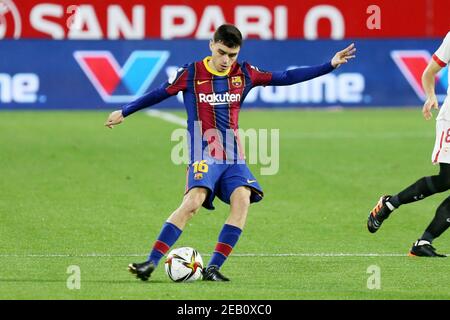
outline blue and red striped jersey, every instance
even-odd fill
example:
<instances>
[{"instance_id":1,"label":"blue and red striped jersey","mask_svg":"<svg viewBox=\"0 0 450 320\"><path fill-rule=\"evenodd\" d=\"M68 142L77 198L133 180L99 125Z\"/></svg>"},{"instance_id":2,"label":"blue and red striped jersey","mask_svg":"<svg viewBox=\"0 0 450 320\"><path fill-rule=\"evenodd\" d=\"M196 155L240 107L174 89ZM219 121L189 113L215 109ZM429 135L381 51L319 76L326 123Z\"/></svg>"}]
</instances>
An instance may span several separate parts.
<instances>
[{"instance_id":1,"label":"blue and red striped jersey","mask_svg":"<svg viewBox=\"0 0 450 320\"><path fill-rule=\"evenodd\" d=\"M230 162L242 161L245 157L241 145L238 132L239 114L242 104L250 90L256 86L275 85L288 85L311 79L334 70L330 62L318 66L298 68L282 72L270 72L262 71L246 62L233 64L230 69L225 72L221 73L211 69L207 63L212 57L207 57L201 61L194 62L179 68L175 76L161 86L138 99L124 106L122 112L125 117L140 109L150 106L182 91L184 102L187 113L187 124L190 146L190 158L192 162L204 159L209 156L219 160Z\"/></svg>"}]
</instances>

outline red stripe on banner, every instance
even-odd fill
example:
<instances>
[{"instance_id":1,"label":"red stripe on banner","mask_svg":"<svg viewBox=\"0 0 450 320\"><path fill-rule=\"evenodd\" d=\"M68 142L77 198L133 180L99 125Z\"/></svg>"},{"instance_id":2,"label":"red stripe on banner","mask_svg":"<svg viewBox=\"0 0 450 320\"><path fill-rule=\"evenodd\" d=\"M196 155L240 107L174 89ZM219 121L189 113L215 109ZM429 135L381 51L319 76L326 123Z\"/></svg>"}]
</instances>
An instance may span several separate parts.
<instances>
[{"instance_id":1,"label":"red stripe on banner","mask_svg":"<svg viewBox=\"0 0 450 320\"><path fill-rule=\"evenodd\" d=\"M215 248L215 252L217 252L225 256L226 258L230 254L233 248L229 245L224 243L218 242Z\"/></svg>"},{"instance_id":2,"label":"red stripe on banner","mask_svg":"<svg viewBox=\"0 0 450 320\"><path fill-rule=\"evenodd\" d=\"M437 57L436 53L435 55L434 53L432 57L433 59L438 65L442 67L446 67L447 64L441 60Z\"/></svg>"},{"instance_id":3,"label":"red stripe on banner","mask_svg":"<svg viewBox=\"0 0 450 320\"><path fill-rule=\"evenodd\" d=\"M165 243L159 240L157 240L152 248L162 253L163 254L167 253L170 247Z\"/></svg>"},{"instance_id":4,"label":"red stripe on banner","mask_svg":"<svg viewBox=\"0 0 450 320\"><path fill-rule=\"evenodd\" d=\"M442 148L443 141L444 135L444 130L441 135L440 144L440 146L438 152L436 154L434 161L435 164L438 160L439 155Z\"/></svg>"},{"instance_id":5,"label":"red stripe on banner","mask_svg":"<svg viewBox=\"0 0 450 320\"><path fill-rule=\"evenodd\" d=\"M116 71L111 64L111 62L108 57L84 57L83 59L87 66L90 70L98 82L110 96L114 91L120 82L120 78Z\"/></svg>"}]
</instances>

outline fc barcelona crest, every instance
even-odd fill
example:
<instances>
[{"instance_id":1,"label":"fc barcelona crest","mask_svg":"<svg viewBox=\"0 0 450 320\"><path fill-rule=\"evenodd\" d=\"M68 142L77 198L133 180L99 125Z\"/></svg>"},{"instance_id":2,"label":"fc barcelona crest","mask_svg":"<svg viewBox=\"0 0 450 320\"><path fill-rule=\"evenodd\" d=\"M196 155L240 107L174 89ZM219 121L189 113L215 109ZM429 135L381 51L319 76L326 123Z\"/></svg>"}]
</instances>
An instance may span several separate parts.
<instances>
[{"instance_id":1,"label":"fc barcelona crest","mask_svg":"<svg viewBox=\"0 0 450 320\"><path fill-rule=\"evenodd\" d=\"M203 174L201 173L196 173L194 176L194 180L199 180L203 179Z\"/></svg>"},{"instance_id":2,"label":"fc barcelona crest","mask_svg":"<svg viewBox=\"0 0 450 320\"><path fill-rule=\"evenodd\" d=\"M241 87L242 85L242 80L240 76L235 76L233 77L232 77L231 81L233 86L236 87Z\"/></svg>"}]
</instances>

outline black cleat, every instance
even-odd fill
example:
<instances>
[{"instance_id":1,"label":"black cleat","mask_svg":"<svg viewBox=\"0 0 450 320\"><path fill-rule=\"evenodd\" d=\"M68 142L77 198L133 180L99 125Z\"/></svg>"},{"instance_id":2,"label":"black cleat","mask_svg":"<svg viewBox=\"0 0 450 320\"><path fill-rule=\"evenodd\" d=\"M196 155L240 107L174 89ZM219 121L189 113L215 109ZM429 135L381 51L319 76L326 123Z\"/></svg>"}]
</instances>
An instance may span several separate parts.
<instances>
[{"instance_id":1,"label":"black cleat","mask_svg":"<svg viewBox=\"0 0 450 320\"><path fill-rule=\"evenodd\" d=\"M230 280L221 274L218 267L214 265L208 267L203 270L203 280L208 281L230 281Z\"/></svg>"},{"instance_id":2,"label":"black cleat","mask_svg":"<svg viewBox=\"0 0 450 320\"><path fill-rule=\"evenodd\" d=\"M143 281L147 281L150 277L151 273L154 271L155 267L154 263L150 261L146 261L148 262L140 263L133 263L128 265L128 269L131 273L137 275L135 276Z\"/></svg>"},{"instance_id":3,"label":"black cleat","mask_svg":"<svg viewBox=\"0 0 450 320\"><path fill-rule=\"evenodd\" d=\"M435 253L436 249L432 246L430 242L425 240L417 240L413 245L408 255L408 256L429 257L446 257L446 255Z\"/></svg>"},{"instance_id":4,"label":"black cleat","mask_svg":"<svg viewBox=\"0 0 450 320\"><path fill-rule=\"evenodd\" d=\"M392 209L387 206L386 201L388 201L391 196L387 195L385 195L381 197L376 205L369 214L367 222L367 227L369 231L369 232L374 233L380 228L383 221L389 217L394 208L392 206Z\"/></svg>"}]
</instances>

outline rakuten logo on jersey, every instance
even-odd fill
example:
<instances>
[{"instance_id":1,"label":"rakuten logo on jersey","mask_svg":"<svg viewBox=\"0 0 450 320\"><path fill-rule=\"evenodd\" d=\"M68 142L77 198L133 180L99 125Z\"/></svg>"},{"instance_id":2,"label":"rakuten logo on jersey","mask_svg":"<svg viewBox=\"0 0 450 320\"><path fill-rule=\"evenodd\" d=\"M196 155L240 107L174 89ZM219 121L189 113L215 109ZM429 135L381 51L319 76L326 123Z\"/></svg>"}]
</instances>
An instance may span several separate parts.
<instances>
[{"instance_id":1,"label":"rakuten logo on jersey","mask_svg":"<svg viewBox=\"0 0 450 320\"><path fill-rule=\"evenodd\" d=\"M226 94L219 94L215 93L209 94L200 93L199 96L199 102L202 103L208 103L211 105L222 105L236 102L240 102L241 98L241 94L231 94L228 92L224 93Z\"/></svg>"},{"instance_id":2,"label":"rakuten logo on jersey","mask_svg":"<svg viewBox=\"0 0 450 320\"><path fill-rule=\"evenodd\" d=\"M39 78L36 74L30 73L20 73L13 75L5 74L0 72L0 103L33 103L38 102Z\"/></svg>"}]
</instances>

